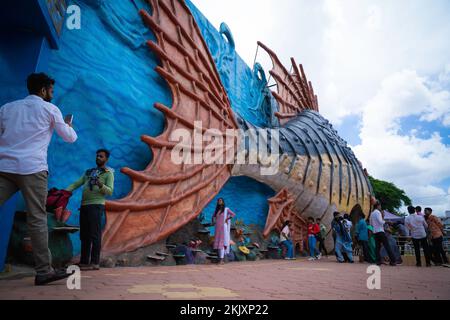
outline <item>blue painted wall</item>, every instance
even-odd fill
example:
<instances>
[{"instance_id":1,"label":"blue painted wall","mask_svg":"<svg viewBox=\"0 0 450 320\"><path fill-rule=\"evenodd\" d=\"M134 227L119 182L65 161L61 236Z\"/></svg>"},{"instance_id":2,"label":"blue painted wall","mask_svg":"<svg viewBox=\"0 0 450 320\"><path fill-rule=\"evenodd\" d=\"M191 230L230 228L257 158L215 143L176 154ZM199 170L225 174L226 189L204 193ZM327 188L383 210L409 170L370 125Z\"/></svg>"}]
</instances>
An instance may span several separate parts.
<instances>
[{"instance_id":1,"label":"blue painted wall","mask_svg":"<svg viewBox=\"0 0 450 320\"><path fill-rule=\"evenodd\" d=\"M271 188L248 177L234 177L227 183L221 191L218 196L215 197L203 211L206 221L211 221L218 199L223 197L227 207L231 209L237 215L235 219L244 220L245 224L255 224L262 228L266 225L265 224L269 207L268 206L267 199L274 196L275 192Z\"/></svg>"},{"instance_id":2,"label":"blue painted wall","mask_svg":"<svg viewBox=\"0 0 450 320\"><path fill-rule=\"evenodd\" d=\"M34 1L24 0L9 0L2 2L0 14L0 85L0 106L10 101L22 98L27 95L26 78L30 73L35 72L47 71L49 58L52 50L58 47L59 38L51 20L45 0ZM0 206L0 271L4 269L4 261L15 211L24 207L20 193L14 196L6 203Z\"/></svg>"},{"instance_id":3,"label":"blue painted wall","mask_svg":"<svg viewBox=\"0 0 450 320\"><path fill-rule=\"evenodd\" d=\"M154 39L154 35L144 26L133 1L74 0L68 4L75 4L81 7L81 30L64 30L58 50L54 52L49 61L48 72L56 81L54 103L59 106L63 114L74 113L74 126L80 139L74 144L66 144L55 134L49 148L48 157L50 174L49 187L64 188L75 180L87 169L95 166L95 150L105 147L112 151L109 165L116 170L115 190L112 198L121 198L129 192L132 182L118 170L126 166L142 171L151 160L150 149L139 140L142 134L157 136L162 132L164 123L163 115L152 106L156 101L171 106L171 96L165 81L153 70L159 62L144 43L149 39ZM233 110L255 125L266 126L271 124L270 110L272 101L266 99L265 79L260 79L243 61L230 44L231 36L228 42L188 0L190 7L214 58L223 83L231 101ZM248 178L241 177L231 179L220 193L230 207L247 223L264 225L267 212L267 198L274 195L271 189ZM76 191L69 206L73 213L68 223L77 225L79 220L78 209L81 198L81 191ZM138 7L152 11L144 0L134 0ZM215 199L205 210L205 216L210 217L215 206ZM77 233L73 238L75 255L79 252L79 241ZM24 90L16 84L15 90Z\"/></svg>"}]
</instances>

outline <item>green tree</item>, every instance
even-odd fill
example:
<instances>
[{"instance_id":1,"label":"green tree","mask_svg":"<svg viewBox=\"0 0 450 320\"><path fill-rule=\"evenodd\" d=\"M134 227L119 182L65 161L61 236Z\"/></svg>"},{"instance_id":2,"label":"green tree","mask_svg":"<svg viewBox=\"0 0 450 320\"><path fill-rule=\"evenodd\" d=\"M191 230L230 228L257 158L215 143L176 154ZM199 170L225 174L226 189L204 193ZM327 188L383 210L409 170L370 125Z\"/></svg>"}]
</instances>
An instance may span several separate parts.
<instances>
[{"instance_id":1,"label":"green tree","mask_svg":"<svg viewBox=\"0 0 450 320\"><path fill-rule=\"evenodd\" d=\"M407 206L411 205L411 200L402 189L400 189L390 182L379 180L369 176L370 184L371 182L375 195L376 199L381 202L383 208L390 212L394 213L398 213L399 208L404 205Z\"/></svg>"}]
</instances>

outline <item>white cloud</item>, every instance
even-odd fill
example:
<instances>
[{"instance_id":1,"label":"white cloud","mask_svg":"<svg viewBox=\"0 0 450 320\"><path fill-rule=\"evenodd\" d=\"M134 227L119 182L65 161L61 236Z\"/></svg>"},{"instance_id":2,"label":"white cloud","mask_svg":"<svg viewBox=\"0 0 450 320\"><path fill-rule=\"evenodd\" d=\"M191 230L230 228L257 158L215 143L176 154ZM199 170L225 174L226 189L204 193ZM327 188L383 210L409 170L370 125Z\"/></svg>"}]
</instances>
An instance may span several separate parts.
<instances>
[{"instance_id":1,"label":"white cloud","mask_svg":"<svg viewBox=\"0 0 450 320\"><path fill-rule=\"evenodd\" d=\"M370 174L380 179L392 181L398 186L406 191L416 204L434 207L436 212L443 212L450 207L450 198L444 196L447 192L443 189L435 186L447 177L450 177L450 147L444 144L439 133L433 133L430 137L425 139L418 136L420 132L413 130L407 136L399 133L399 120L410 115L424 115L424 119L435 110L435 106L445 103L450 107L450 102L447 91L435 91L429 88L425 79L418 76L415 72L406 70L391 75L382 82L379 92L363 107L362 126L360 134L361 144L352 148L357 156L368 169Z\"/></svg>"}]
</instances>

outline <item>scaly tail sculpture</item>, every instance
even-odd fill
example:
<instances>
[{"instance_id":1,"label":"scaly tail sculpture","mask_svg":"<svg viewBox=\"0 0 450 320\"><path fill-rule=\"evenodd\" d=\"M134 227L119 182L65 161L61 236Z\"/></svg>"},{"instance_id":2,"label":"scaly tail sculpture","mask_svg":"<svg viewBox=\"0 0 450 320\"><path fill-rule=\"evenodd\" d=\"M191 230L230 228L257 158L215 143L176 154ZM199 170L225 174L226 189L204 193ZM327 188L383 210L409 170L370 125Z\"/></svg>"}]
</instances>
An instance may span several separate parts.
<instances>
[{"instance_id":1,"label":"scaly tail sculpture","mask_svg":"<svg viewBox=\"0 0 450 320\"><path fill-rule=\"evenodd\" d=\"M344 140L340 138L329 122L318 113L318 100L313 90L311 82L307 80L302 66L298 66L292 57L292 74L283 66L275 53L259 41L259 46L266 50L273 62L273 68L270 72L277 84L277 92L271 92L279 105L279 112L274 114L279 118L281 126L279 130L280 156L279 171L274 175L262 175L260 170L267 160L258 157L258 165L234 165L233 175L238 176L245 175L268 185L279 194L268 202L270 208L264 233L266 237L274 230L278 231L283 222L289 219L294 223L295 242L301 246L302 237L305 233L307 217L321 218L323 223L329 226L333 218L333 212L338 211L353 214L360 212L368 213L370 211L373 192L366 172ZM237 120L244 130L252 130L258 134L250 135L250 143L240 143L247 149L246 153L250 154L256 151L247 146L256 146L260 140L261 129L242 119ZM272 140L271 131L266 129L264 136L267 141ZM331 244L331 231L326 239L329 247Z\"/></svg>"}]
</instances>

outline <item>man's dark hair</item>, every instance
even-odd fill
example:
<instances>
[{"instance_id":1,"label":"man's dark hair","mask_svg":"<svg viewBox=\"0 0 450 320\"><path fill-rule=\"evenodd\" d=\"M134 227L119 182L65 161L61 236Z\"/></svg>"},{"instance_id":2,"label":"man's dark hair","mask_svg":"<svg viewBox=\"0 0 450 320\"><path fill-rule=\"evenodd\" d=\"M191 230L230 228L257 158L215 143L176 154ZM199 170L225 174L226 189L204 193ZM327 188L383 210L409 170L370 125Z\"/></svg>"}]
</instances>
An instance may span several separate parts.
<instances>
[{"instance_id":1,"label":"man's dark hair","mask_svg":"<svg viewBox=\"0 0 450 320\"><path fill-rule=\"evenodd\" d=\"M428 207L424 209L427 213L427 211L431 213L432 213L432 209Z\"/></svg>"},{"instance_id":2,"label":"man's dark hair","mask_svg":"<svg viewBox=\"0 0 450 320\"><path fill-rule=\"evenodd\" d=\"M110 151L109 151L106 149L100 149L96 151L96 155L97 154L101 152L105 153L107 159L108 158L109 160L110 155Z\"/></svg>"},{"instance_id":3,"label":"man's dark hair","mask_svg":"<svg viewBox=\"0 0 450 320\"><path fill-rule=\"evenodd\" d=\"M336 217L340 215L340 212L337 212L337 211L333 213L333 216Z\"/></svg>"},{"instance_id":4,"label":"man's dark hair","mask_svg":"<svg viewBox=\"0 0 450 320\"><path fill-rule=\"evenodd\" d=\"M316 221L321 221L321 218L316 218Z\"/></svg>"},{"instance_id":5,"label":"man's dark hair","mask_svg":"<svg viewBox=\"0 0 450 320\"><path fill-rule=\"evenodd\" d=\"M314 222L314 218L312 217L308 217L308 221L309 220Z\"/></svg>"},{"instance_id":6,"label":"man's dark hair","mask_svg":"<svg viewBox=\"0 0 450 320\"><path fill-rule=\"evenodd\" d=\"M416 206L415 208L416 212L421 212L422 210L421 206Z\"/></svg>"},{"instance_id":7,"label":"man's dark hair","mask_svg":"<svg viewBox=\"0 0 450 320\"><path fill-rule=\"evenodd\" d=\"M286 220L283 224L282 230L283 229L292 222L290 220Z\"/></svg>"},{"instance_id":8,"label":"man's dark hair","mask_svg":"<svg viewBox=\"0 0 450 320\"><path fill-rule=\"evenodd\" d=\"M55 84L55 80L51 78L47 75L44 73L33 73L28 76L27 81L27 86L29 93L30 94L38 95L42 88L46 89Z\"/></svg>"},{"instance_id":9,"label":"man's dark hair","mask_svg":"<svg viewBox=\"0 0 450 320\"><path fill-rule=\"evenodd\" d=\"M407 209L410 214L414 214L416 211L416 209L412 206L408 206L408 208Z\"/></svg>"}]
</instances>

